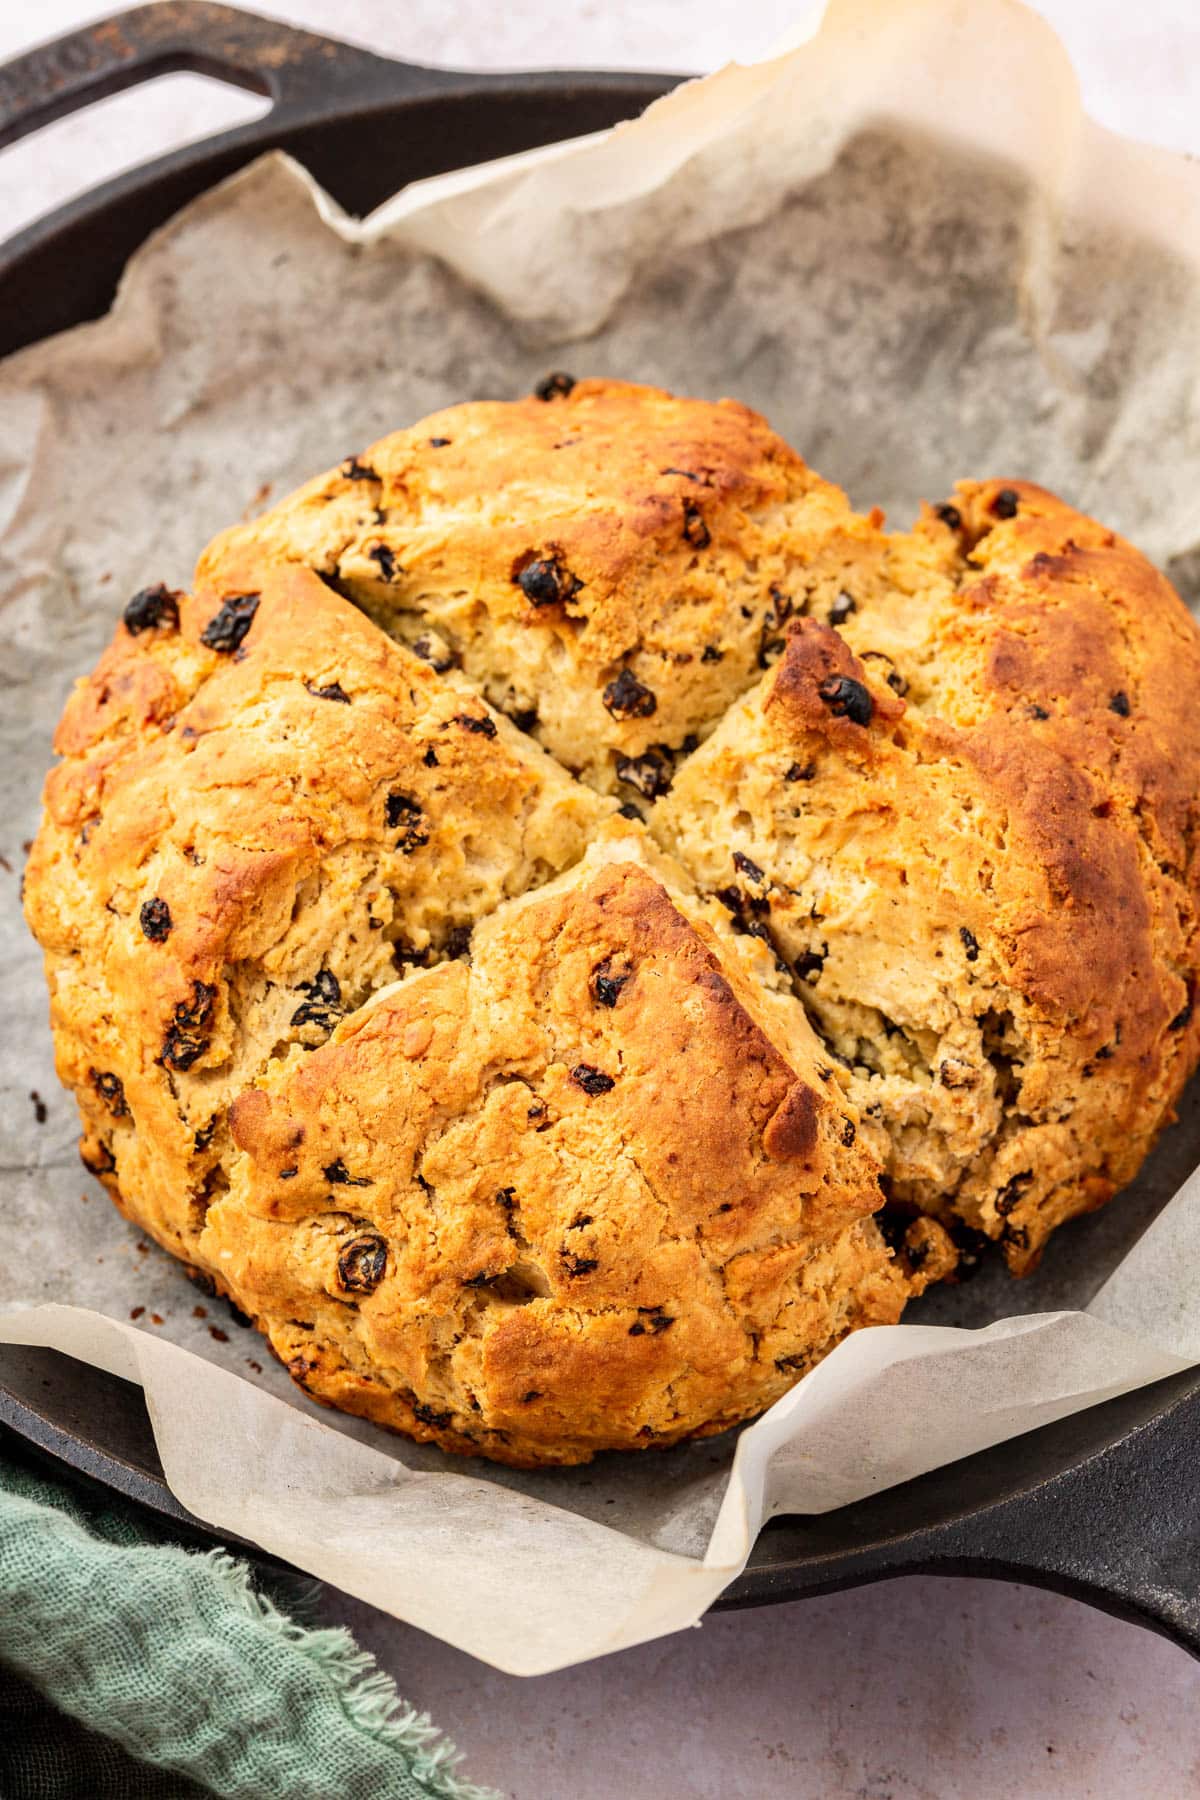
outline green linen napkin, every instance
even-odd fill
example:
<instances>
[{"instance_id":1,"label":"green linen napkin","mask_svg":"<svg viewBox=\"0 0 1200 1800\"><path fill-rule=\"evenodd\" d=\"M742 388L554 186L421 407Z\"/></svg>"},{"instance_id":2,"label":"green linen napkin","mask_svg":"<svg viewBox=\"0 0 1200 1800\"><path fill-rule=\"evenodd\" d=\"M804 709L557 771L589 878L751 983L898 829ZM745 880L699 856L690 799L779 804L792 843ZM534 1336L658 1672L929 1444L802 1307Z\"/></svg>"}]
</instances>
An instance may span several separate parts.
<instances>
[{"instance_id":1,"label":"green linen napkin","mask_svg":"<svg viewBox=\"0 0 1200 1800\"><path fill-rule=\"evenodd\" d=\"M391 1681L342 1629L309 1629L270 1599L247 1565L222 1552L182 1549L150 1520L116 1504L92 1498L0 1455L0 1662L10 1679L0 1682L0 1795L5 1800L65 1800L70 1796L188 1800L199 1793L254 1800L498 1800L455 1774L458 1755L429 1722L400 1700ZM38 1694L69 1716L64 1722L38 1706Z\"/></svg>"}]
</instances>

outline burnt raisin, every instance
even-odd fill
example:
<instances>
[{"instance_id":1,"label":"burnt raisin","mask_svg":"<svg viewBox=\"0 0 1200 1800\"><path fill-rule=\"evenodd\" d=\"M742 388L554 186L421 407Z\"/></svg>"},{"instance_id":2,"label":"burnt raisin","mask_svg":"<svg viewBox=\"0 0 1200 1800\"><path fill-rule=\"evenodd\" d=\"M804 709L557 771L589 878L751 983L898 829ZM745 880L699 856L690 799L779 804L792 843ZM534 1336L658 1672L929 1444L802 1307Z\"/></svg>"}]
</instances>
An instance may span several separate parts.
<instances>
[{"instance_id":1,"label":"burnt raisin","mask_svg":"<svg viewBox=\"0 0 1200 1800\"><path fill-rule=\"evenodd\" d=\"M989 509L994 517L1004 520L1015 516L1019 506L1019 495L1014 489L1005 487L997 491L993 498Z\"/></svg>"},{"instance_id":2,"label":"burnt raisin","mask_svg":"<svg viewBox=\"0 0 1200 1800\"><path fill-rule=\"evenodd\" d=\"M840 626L851 615L857 611L857 601L849 594L842 590L837 596L830 609L829 622L832 626Z\"/></svg>"},{"instance_id":3,"label":"burnt raisin","mask_svg":"<svg viewBox=\"0 0 1200 1800\"><path fill-rule=\"evenodd\" d=\"M627 959L616 959L606 956L592 971L589 980L589 990L594 1001L598 1004L607 1008L615 1007L622 990L632 977L634 971Z\"/></svg>"},{"instance_id":4,"label":"burnt raisin","mask_svg":"<svg viewBox=\"0 0 1200 1800\"><path fill-rule=\"evenodd\" d=\"M793 763L785 773L784 780L789 783L808 782L814 779L816 774L816 765L811 763L803 764Z\"/></svg>"},{"instance_id":5,"label":"burnt raisin","mask_svg":"<svg viewBox=\"0 0 1200 1800\"><path fill-rule=\"evenodd\" d=\"M80 1149L80 1160L87 1171L97 1177L113 1172L117 1166L109 1144L101 1143L94 1157L90 1158L85 1149Z\"/></svg>"},{"instance_id":6,"label":"burnt raisin","mask_svg":"<svg viewBox=\"0 0 1200 1800\"><path fill-rule=\"evenodd\" d=\"M247 636L259 606L260 595L255 592L230 597L210 620L201 634L201 641L208 647L222 654L229 654L238 650Z\"/></svg>"},{"instance_id":7,"label":"burnt raisin","mask_svg":"<svg viewBox=\"0 0 1200 1800\"><path fill-rule=\"evenodd\" d=\"M618 815L628 820L643 822L644 816L637 806L630 802L623 802L618 809Z\"/></svg>"},{"instance_id":8,"label":"burnt raisin","mask_svg":"<svg viewBox=\"0 0 1200 1800\"><path fill-rule=\"evenodd\" d=\"M733 862L736 869L754 883L762 884L766 879L762 869L742 852L736 850L733 854Z\"/></svg>"},{"instance_id":9,"label":"burnt raisin","mask_svg":"<svg viewBox=\"0 0 1200 1800\"><path fill-rule=\"evenodd\" d=\"M438 437L430 437L428 441L430 447L437 448L448 447L453 442L449 438L437 436Z\"/></svg>"},{"instance_id":10,"label":"burnt raisin","mask_svg":"<svg viewBox=\"0 0 1200 1800\"><path fill-rule=\"evenodd\" d=\"M114 1118L127 1117L129 1111L121 1079L113 1073L99 1071L93 1068L88 1071L93 1085Z\"/></svg>"},{"instance_id":11,"label":"burnt raisin","mask_svg":"<svg viewBox=\"0 0 1200 1800\"><path fill-rule=\"evenodd\" d=\"M365 1233L350 1240L340 1251L337 1264L338 1281L342 1288L350 1292L369 1293L376 1288L386 1273L387 1257L387 1245L383 1238L375 1234Z\"/></svg>"},{"instance_id":12,"label":"burnt raisin","mask_svg":"<svg viewBox=\"0 0 1200 1800\"><path fill-rule=\"evenodd\" d=\"M656 1307L638 1307L640 1318L630 1327L628 1335L632 1336L651 1335L660 1335L675 1323L675 1319Z\"/></svg>"},{"instance_id":13,"label":"burnt raisin","mask_svg":"<svg viewBox=\"0 0 1200 1800\"><path fill-rule=\"evenodd\" d=\"M200 1155L211 1146L219 1116L214 1114L205 1126L195 1131L193 1135L193 1152Z\"/></svg>"},{"instance_id":14,"label":"burnt raisin","mask_svg":"<svg viewBox=\"0 0 1200 1800\"><path fill-rule=\"evenodd\" d=\"M695 549L707 548L711 542L711 535L698 505L691 501L685 501L684 506L684 521L682 535L686 542Z\"/></svg>"},{"instance_id":15,"label":"burnt raisin","mask_svg":"<svg viewBox=\"0 0 1200 1800\"><path fill-rule=\"evenodd\" d=\"M350 1174L343 1159L339 1157L330 1164L323 1167L323 1173L327 1181L333 1185L346 1185L356 1187L365 1187L373 1184L369 1178L353 1178Z\"/></svg>"},{"instance_id":16,"label":"burnt raisin","mask_svg":"<svg viewBox=\"0 0 1200 1800\"><path fill-rule=\"evenodd\" d=\"M312 696L323 700L347 704L351 704L351 698L337 681L317 688L306 680L305 687Z\"/></svg>"},{"instance_id":17,"label":"burnt raisin","mask_svg":"<svg viewBox=\"0 0 1200 1800\"><path fill-rule=\"evenodd\" d=\"M442 639L431 634L421 634L411 645L414 654L424 661L438 673L444 673L455 666L456 660L455 655Z\"/></svg>"},{"instance_id":18,"label":"burnt raisin","mask_svg":"<svg viewBox=\"0 0 1200 1800\"><path fill-rule=\"evenodd\" d=\"M551 549L550 554L539 556L535 553L518 559L513 568L512 580L534 607L569 603L585 586L563 563L559 551Z\"/></svg>"},{"instance_id":19,"label":"burnt raisin","mask_svg":"<svg viewBox=\"0 0 1200 1800\"><path fill-rule=\"evenodd\" d=\"M460 924L451 928L446 938L445 949L447 959L457 960L469 955L473 928L470 924Z\"/></svg>"},{"instance_id":20,"label":"burnt raisin","mask_svg":"<svg viewBox=\"0 0 1200 1800\"><path fill-rule=\"evenodd\" d=\"M416 1419L433 1429L443 1429L452 1423L453 1413L448 1410L438 1410L414 1398L411 1404L411 1409Z\"/></svg>"},{"instance_id":21,"label":"burnt raisin","mask_svg":"<svg viewBox=\"0 0 1200 1800\"><path fill-rule=\"evenodd\" d=\"M138 591L126 605L123 615L123 622L130 635L136 636L146 631L162 628L177 630L180 624L178 595L160 583Z\"/></svg>"},{"instance_id":22,"label":"burnt raisin","mask_svg":"<svg viewBox=\"0 0 1200 1800\"><path fill-rule=\"evenodd\" d=\"M793 963L793 968L796 978L806 980L817 977L821 972L828 953L827 946L823 946L821 950L808 950L800 954Z\"/></svg>"},{"instance_id":23,"label":"burnt raisin","mask_svg":"<svg viewBox=\"0 0 1200 1800\"><path fill-rule=\"evenodd\" d=\"M171 932L172 920L169 908L166 902L156 896L143 903L139 912L139 921L142 932L149 941L157 943L165 940Z\"/></svg>"},{"instance_id":24,"label":"burnt raisin","mask_svg":"<svg viewBox=\"0 0 1200 1800\"><path fill-rule=\"evenodd\" d=\"M968 928L963 926L959 928L959 937L965 949L967 961L971 963L977 961L979 954L979 945L974 933Z\"/></svg>"},{"instance_id":25,"label":"burnt raisin","mask_svg":"<svg viewBox=\"0 0 1200 1800\"><path fill-rule=\"evenodd\" d=\"M295 1179L299 1172L297 1166L290 1166L278 1171L277 1179L281 1181Z\"/></svg>"},{"instance_id":26,"label":"burnt raisin","mask_svg":"<svg viewBox=\"0 0 1200 1800\"><path fill-rule=\"evenodd\" d=\"M359 461L356 456L352 455L343 460L339 472L343 478L349 480L363 480L378 481L379 477L374 468Z\"/></svg>"},{"instance_id":27,"label":"burnt raisin","mask_svg":"<svg viewBox=\"0 0 1200 1800\"><path fill-rule=\"evenodd\" d=\"M771 904L768 894L747 894L735 884L715 890L715 896L734 916L734 929L741 933L749 933L767 939L766 929L756 921L748 920L746 915L769 913Z\"/></svg>"},{"instance_id":28,"label":"burnt raisin","mask_svg":"<svg viewBox=\"0 0 1200 1800\"><path fill-rule=\"evenodd\" d=\"M525 1392L522 1397L522 1403L529 1404L541 1398L543 1392L539 1390L531 1389Z\"/></svg>"},{"instance_id":29,"label":"burnt raisin","mask_svg":"<svg viewBox=\"0 0 1200 1800\"><path fill-rule=\"evenodd\" d=\"M497 728L494 720L487 716L479 716L471 714L459 714L454 717L453 722L460 725L469 732L490 739L495 739L497 735Z\"/></svg>"},{"instance_id":30,"label":"burnt raisin","mask_svg":"<svg viewBox=\"0 0 1200 1800\"><path fill-rule=\"evenodd\" d=\"M708 664L720 662L724 656L724 651L714 644L705 645L701 657L702 663Z\"/></svg>"},{"instance_id":31,"label":"burnt raisin","mask_svg":"<svg viewBox=\"0 0 1200 1800\"><path fill-rule=\"evenodd\" d=\"M870 694L863 684L853 677L838 675L831 675L822 680L818 688L818 695L834 716L847 718L854 724L865 727L870 724L873 714L873 702Z\"/></svg>"},{"instance_id":32,"label":"burnt raisin","mask_svg":"<svg viewBox=\"0 0 1200 1800\"><path fill-rule=\"evenodd\" d=\"M950 529L956 532L962 529L962 517L959 509L952 504L946 503L936 507L936 516Z\"/></svg>"},{"instance_id":33,"label":"burnt raisin","mask_svg":"<svg viewBox=\"0 0 1200 1800\"><path fill-rule=\"evenodd\" d=\"M970 1279L979 1269L991 1246L991 1241L987 1235L959 1221L954 1221L950 1227L950 1234L959 1254L952 1279L959 1282Z\"/></svg>"},{"instance_id":34,"label":"burnt raisin","mask_svg":"<svg viewBox=\"0 0 1200 1800\"><path fill-rule=\"evenodd\" d=\"M1130 703L1127 693L1122 690L1118 690L1112 694L1108 703L1110 709L1113 713L1126 718L1130 716Z\"/></svg>"},{"instance_id":35,"label":"burnt raisin","mask_svg":"<svg viewBox=\"0 0 1200 1800\"><path fill-rule=\"evenodd\" d=\"M399 790L393 790L387 796L385 804L385 821L388 828L400 831L395 846L407 856L429 842L430 832L423 810L413 797Z\"/></svg>"},{"instance_id":36,"label":"burnt raisin","mask_svg":"<svg viewBox=\"0 0 1200 1800\"><path fill-rule=\"evenodd\" d=\"M765 613L761 625L757 660L760 668L767 669L771 658L781 653L785 647L785 639L778 634L793 612L793 602L778 586L772 585L769 591L772 603ZM752 616L743 608L745 616Z\"/></svg>"},{"instance_id":37,"label":"burnt raisin","mask_svg":"<svg viewBox=\"0 0 1200 1800\"><path fill-rule=\"evenodd\" d=\"M563 1250L560 1254L560 1259L567 1275L573 1278L587 1274L595 1270L599 1265L599 1259L579 1256Z\"/></svg>"},{"instance_id":38,"label":"burnt raisin","mask_svg":"<svg viewBox=\"0 0 1200 1800\"><path fill-rule=\"evenodd\" d=\"M673 759L665 747L654 746L637 758L617 756L616 770L619 781L633 787L649 800L657 799L670 790L674 773Z\"/></svg>"},{"instance_id":39,"label":"burnt raisin","mask_svg":"<svg viewBox=\"0 0 1200 1800\"><path fill-rule=\"evenodd\" d=\"M439 767L438 757L435 751L431 746L425 750L422 760L425 767Z\"/></svg>"},{"instance_id":40,"label":"burnt raisin","mask_svg":"<svg viewBox=\"0 0 1200 1800\"><path fill-rule=\"evenodd\" d=\"M1033 703L1028 709L1028 716L1035 720L1044 721L1049 719L1050 715L1049 711L1037 703Z\"/></svg>"},{"instance_id":41,"label":"burnt raisin","mask_svg":"<svg viewBox=\"0 0 1200 1800\"><path fill-rule=\"evenodd\" d=\"M635 677L628 668L624 668L617 677L604 687L602 697L604 706L613 717L620 720L649 717L656 711L657 703L655 694Z\"/></svg>"},{"instance_id":42,"label":"burnt raisin","mask_svg":"<svg viewBox=\"0 0 1200 1800\"><path fill-rule=\"evenodd\" d=\"M602 1095L612 1090L615 1084L612 1077L590 1064L581 1063L570 1070L571 1078L588 1095L594 1097Z\"/></svg>"},{"instance_id":43,"label":"burnt raisin","mask_svg":"<svg viewBox=\"0 0 1200 1800\"><path fill-rule=\"evenodd\" d=\"M383 544L379 544L371 547L367 553L370 559L375 562L384 581L390 583L396 578L396 560L394 551L388 546Z\"/></svg>"},{"instance_id":44,"label":"burnt raisin","mask_svg":"<svg viewBox=\"0 0 1200 1800\"><path fill-rule=\"evenodd\" d=\"M848 1118L844 1120L841 1135L842 1146L849 1147L854 1144L856 1137L856 1125L854 1121Z\"/></svg>"},{"instance_id":45,"label":"burnt raisin","mask_svg":"<svg viewBox=\"0 0 1200 1800\"><path fill-rule=\"evenodd\" d=\"M552 371L540 380L533 390L536 398L547 403L556 398L565 398L572 392L576 384L576 378L564 371Z\"/></svg>"},{"instance_id":46,"label":"burnt raisin","mask_svg":"<svg viewBox=\"0 0 1200 1800\"><path fill-rule=\"evenodd\" d=\"M332 971L322 968L311 981L299 983L299 991L305 994L306 998L293 1014L290 1021L293 1026L314 1025L325 1030L332 1030L342 1013L340 984Z\"/></svg>"},{"instance_id":47,"label":"burnt raisin","mask_svg":"<svg viewBox=\"0 0 1200 1800\"><path fill-rule=\"evenodd\" d=\"M902 698L908 691L908 683L895 667L890 656L881 651L867 650L862 653L863 662L874 659L886 663L888 668L885 678L889 686Z\"/></svg>"},{"instance_id":48,"label":"burnt raisin","mask_svg":"<svg viewBox=\"0 0 1200 1800\"><path fill-rule=\"evenodd\" d=\"M1000 1217L1007 1217L1018 1203L1024 1190L1029 1186L1033 1178L1031 1171L1025 1171L1014 1175L998 1192L995 1199L995 1210Z\"/></svg>"},{"instance_id":49,"label":"burnt raisin","mask_svg":"<svg viewBox=\"0 0 1200 1800\"><path fill-rule=\"evenodd\" d=\"M181 1072L189 1070L206 1048L216 990L213 985L193 980L191 1000L175 1005L172 1021L167 1030L160 1059L169 1068Z\"/></svg>"}]
</instances>

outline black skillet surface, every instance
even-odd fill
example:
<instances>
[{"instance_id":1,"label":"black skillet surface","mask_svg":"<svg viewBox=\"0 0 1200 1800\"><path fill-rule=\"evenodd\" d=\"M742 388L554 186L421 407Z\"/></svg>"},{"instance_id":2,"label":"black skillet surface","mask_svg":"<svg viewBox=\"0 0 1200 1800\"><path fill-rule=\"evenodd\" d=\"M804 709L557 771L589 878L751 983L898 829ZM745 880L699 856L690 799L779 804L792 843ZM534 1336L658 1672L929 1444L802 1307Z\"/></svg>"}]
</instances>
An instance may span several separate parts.
<instances>
[{"instance_id":1,"label":"black skillet surface","mask_svg":"<svg viewBox=\"0 0 1200 1800\"><path fill-rule=\"evenodd\" d=\"M603 128L637 113L674 83L665 75L539 73L492 76L416 68L203 0L138 7L33 51L0 70L0 147L96 98L166 72L191 69L270 96L275 105L262 119L139 168L68 204L0 247L0 355L105 311L130 253L178 208L269 147L289 150L350 212L362 214L413 179ZM1194 1475L1194 1446L1200 1442L1200 1373L1191 1373L1123 1397L827 1516L776 1520L760 1537L746 1571L719 1602L723 1607L771 1603L903 1574L929 1572L986 1575L1052 1587L1153 1628L1200 1657L1200 1485ZM31 1453L149 1507L188 1539L211 1539L209 1528L182 1509L165 1485L140 1389L52 1352L0 1346L0 1430ZM1112 1214L1122 1232L1149 1218L1180 1177L1181 1138L1197 1143L1195 1098L1189 1123L1175 1128L1138 1187ZM1052 1281L1038 1277L1017 1303L1027 1308L1056 1305ZM1090 1220L1067 1230L1113 1229Z\"/></svg>"}]
</instances>

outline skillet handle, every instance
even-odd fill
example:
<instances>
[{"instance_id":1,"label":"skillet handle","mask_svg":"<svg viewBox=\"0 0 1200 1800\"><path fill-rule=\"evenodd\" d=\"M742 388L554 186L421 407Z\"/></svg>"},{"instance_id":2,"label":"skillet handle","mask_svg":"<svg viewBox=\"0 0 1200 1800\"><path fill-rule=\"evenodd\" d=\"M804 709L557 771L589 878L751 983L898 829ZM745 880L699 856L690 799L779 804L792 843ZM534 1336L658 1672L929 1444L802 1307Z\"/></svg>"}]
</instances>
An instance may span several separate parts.
<instances>
[{"instance_id":1,"label":"skillet handle","mask_svg":"<svg viewBox=\"0 0 1200 1800\"><path fill-rule=\"evenodd\" d=\"M273 99L276 112L294 113L352 87L358 94L378 87L384 77L389 94L424 91L442 84L443 74L378 57L364 50L210 0L160 0L105 18L39 46L0 67L0 148L88 104L165 73L186 71L207 75Z\"/></svg>"}]
</instances>

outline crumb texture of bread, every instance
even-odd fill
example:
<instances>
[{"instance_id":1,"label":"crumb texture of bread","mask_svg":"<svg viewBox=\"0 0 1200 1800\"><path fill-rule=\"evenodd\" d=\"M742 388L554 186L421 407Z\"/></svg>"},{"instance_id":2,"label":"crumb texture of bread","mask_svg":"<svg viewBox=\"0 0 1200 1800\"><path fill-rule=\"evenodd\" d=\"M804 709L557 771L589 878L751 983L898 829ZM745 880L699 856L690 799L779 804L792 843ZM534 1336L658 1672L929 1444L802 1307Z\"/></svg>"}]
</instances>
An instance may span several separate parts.
<instances>
[{"instance_id":1,"label":"crumb texture of bread","mask_svg":"<svg viewBox=\"0 0 1200 1800\"><path fill-rule=\"evenodd\" d=\"M310 1392L421 1437L517 1463L581 1461L602 1447L635 1448L720 1429L762 1409L854 1324L898 1319L907 1288L869 1217L879 1199L874 1156L855 1139L855 1116L810 1032L803 1056L785 1057L770 1036L735 943L688 919L630 842L496 914L476 930L471 958L415 973L362 1009L310 1056L300 1051L232 1106L232 1135L240 1152L229 1191L210 1207L198 1245L199 1260L230 1285Z\"/></svg>"},{"instance_id":2,"label":"crumb texture of bread","mask_svg":"<svg viewBox=\"0 0 1200 1800\"><path fill-rule=\"evenodd\" d=\"M997 1237L1016 1273L1031 1268L1056 1225L1105 1201L1136 1173L1195 1064L1198 876L1195 852L1200 767L1200 645L1195 624L1167 582L1127 543L1029 483L962 483L951 507L927 511L913 533L887 540L884 585L834 629L807 618L792 623L783 657L689 761L653 820L655 833L735 916L757 920L790 969L813 1023L844 1068L896 1203Z\"/></svg>"},{"instance_id":3,"label":"crumb texture of bread","mask_svg":"<svg viewBox=\"0 0 1200 1800\"><path fill-rule=\"evenodd\" d=\"M1200 1055L1197 827L1200 792L1200 631L1168 584L1127 542L1025 482L969 482L903 534L856 512L749 409L616 382L559 379L528 400L457 405L372 446L204 552L191 596L153 587L133 597L102 661L67 702L25 885L26 916L45 953L58 1072L80 1104L83 1158L127 1215L249 1313L307 1394L423 1440L520 1466L567 1464L720 1431L764 1410L854 1328L888 1322L984 1234L1024 1273L1058 1223L1107 1200L1136 1173Z\"/></svg>"},{"instance_id":4,"label":"crumb texture of bread","mask_svg":"<svg viewBox=\"0 0 1200 1800\"><path fill-rule=\"evenodd\" d=\"M85 1126L84 1159L170 1250L187 1251L193 1221L227 1181L229 1102L293 1046L311 1048L407 965L463 951L473 925L507 896L524 892L573 864L612 805L576 783L477 697L462 694L301 567L270 568L235 616L179 594L158 624L131 632L124 624L92 677L76 686L55 737L62 760L46 782L45 819L26 870L26 914L46 954L59 1076L77 1094Z\"/></svg>"},{"instance_id":5,"label":"crumb texture of bread","mask_svg":"<svg viewBox=\"0 0 1200 1800\"><path fill-rule=\"evenodd\" d=\"M873 552L877 531L753 412L735 401L704 402L622 382L587 380L546 401L478 402L451 407L376 443L249 523L221 535L200 560L196 582L219 595L237 590L262 553L305 563L339 585L376 619L439 664L461 667L493 704L525 725L563 764L592 785L639 806L667 790L677 760L782 651L783 627L794 608L834 617L849 574Z\"/></svg>"}]
</instances>

